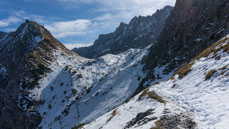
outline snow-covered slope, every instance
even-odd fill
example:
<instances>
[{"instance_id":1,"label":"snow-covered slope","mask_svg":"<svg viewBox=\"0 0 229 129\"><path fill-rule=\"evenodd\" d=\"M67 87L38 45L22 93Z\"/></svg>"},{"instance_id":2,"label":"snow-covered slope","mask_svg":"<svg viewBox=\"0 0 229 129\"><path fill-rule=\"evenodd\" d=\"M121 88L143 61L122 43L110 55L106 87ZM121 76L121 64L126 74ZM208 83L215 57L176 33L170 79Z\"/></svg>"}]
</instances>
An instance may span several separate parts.
<instances>
[{"instance_id":1,"label":"snow-covered slope","mask_svg":"<svg viewBox=\"0 0 229 129\"><path fill-rule=\"evenodd\" d=\"M86 59L67 49L57 40L42 26L34 22L26 20L15 32L7 34L1 32L0 62L0 108L4 114L0 114L0 128L43 128L68 129L80 123L88 123L101 116L125 102L139 92L139 87L143 88L145 83L151 83L144 81L145 75L142 71L143 65L141 61L148 51L149 46L143 49L130 49L120 54L116 55L108 54L97 59ZM171 74L163 75L164 66L160 68L156 68L154 72L158 75L156 79L152 83L159 81L168 79ZM25 119L20 119L20 116ZM5 116L9 119L4 119Z\"/></svg>"},{"instance_id":2,"label":"snow-covered slope","mask_svg":"<svg viewBox=\"0 0 229 129\"><path fill-rule=\"evenodd\" d=\"M104 114L123 103L133 95L139 84L139 82L144 75L141 71L143 66L139 63L147 51L147 48L142 50L136 49L131 49L119 55L106 55L94 60L87 59L82 57L65 55L62 51L55 51L54 54L57 59L49 67L52 71L43 76L43 78L39 80L39 85L35 88L29 91L30 93L30 97L43 103L36 109L41 115L42 119L40 127L45 128L53 128L57 129L62 128L68 129L79 123L87 123Z\"/></svg>"},{"instance_id":3,"label":"snow-covered slope","mask_svg":"<svg viewBox=\"0 0 229 129\"><path fill-rule=\"evenodd\" d=\"M193 129L191 128L208 129L229 129L229 103L228 105L229 93L229 36L226 37L215 43L209 48L204 51L189 63L185 65L176 72L173 77L169 80L153 86L145 90L133 98L128 102L122 105L90 123L84 126L85 129L119 129L123 128L154 129L177 129L186 128Z\"/></svg>"}]
</instances>

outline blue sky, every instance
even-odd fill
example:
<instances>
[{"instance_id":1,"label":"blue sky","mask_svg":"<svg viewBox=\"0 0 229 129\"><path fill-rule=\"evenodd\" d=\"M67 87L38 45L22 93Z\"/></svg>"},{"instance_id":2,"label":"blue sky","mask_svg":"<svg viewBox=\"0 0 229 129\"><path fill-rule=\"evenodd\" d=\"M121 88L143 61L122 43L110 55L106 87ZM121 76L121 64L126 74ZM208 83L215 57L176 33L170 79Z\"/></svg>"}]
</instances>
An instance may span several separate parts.
<instances>
[{"instance_id":1,"label":"blue sky","mask_svg":"<svg viewBox=\"0 0 229 129\"><path fill-rule=\"evenodd\" d=\"M72 48L76 46L88 44L92 44L95 39L97 39L98 35L114 31L117 26L122 22L128 23L134 16L143 15L141 16L151 15L158 9L162 8L166 5L174 5L176 0L0 0L0 31L8 32L15 31L17 27L27 19L31 20L36 21L40 24L45 26L54 36L68 47Z\"/></svg>"}]
</instances>

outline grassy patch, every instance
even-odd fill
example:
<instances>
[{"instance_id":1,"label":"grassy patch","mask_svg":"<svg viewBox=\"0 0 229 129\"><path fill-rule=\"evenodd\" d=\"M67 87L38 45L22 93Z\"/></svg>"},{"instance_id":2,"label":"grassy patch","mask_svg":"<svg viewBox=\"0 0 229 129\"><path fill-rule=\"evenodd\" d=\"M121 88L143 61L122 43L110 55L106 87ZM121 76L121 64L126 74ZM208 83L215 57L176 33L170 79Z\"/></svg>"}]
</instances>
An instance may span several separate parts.
<instances>
[{"instance_id":1,"label":"grassy patch","mask_svg":"<svg viewBox=\"0 0 229 129\"><path fill-rule=\"evenodd\" d=\"M138 100L140 100L143 96L147 96L147 97L155 100L161 103L164 103L165 105L166 102L161 96L157 95L155 91L149 91L149 89L145 89L141 95L139 96Z\"/></svg>"},{"instance_id":2,"label":"grassy patch","mask_svg":"<svg viewBox=\"0 0 229 129\"><path fill-rule=\"evenodd\" d=\"M188 63L190 64L186 64L175 72L173 75L173 77L178 74L178 78L182 79L182 78L188 74L191 70L192 66L194 63Z\"/></svg>"},{"instance_id":3,"label":"grassy patch","mask_svg":"<svg viewBox=\"0 0 229 129\"><path fill-rule=\"evenodd\" d=\"M212 76L213 75L216 73L216 70L212 70L210 71L206 74L205 79L206 80L210 79Z\"/></svg>"},{"instance_id":4,"label":"grassy patch","mask_svg":"<svg viewBox=\"0 0 229 129\"><path fill-rule=\"evenodd\" d=\"M219 41L213 44L208 48L206 49L196 57L195 56L194 60L197 60L203 57L208 57L211 53L215 53L214 54L221 49L224 48L225 53L226 51L229 52L228 49L229 45L228 44L224 46L222 46L218 48L216 47L219 45L227 41L229 39L226 38L224 39Z\"/></svg>"},{"instance_id":5,"label":"grassy patch","mask_svg":"<svg viewBox=\"0 0 229 129\"><path fill-rule=\"evenodd\" d=\"M217 55L217 52L221 50L221 49L225 50L223 51L229 53L229 43L227 43L227 44L223 46L222 44L229 41L226 40L229 40L228 38L225 38L221 40L213 44L208 48L206 49L192 60L190 63L186 64L175 72L172 77L173 79L174 77L174 76L178 74L178 76L180 79L187 75L191 70L192 66L194 63L194 61L198 60L203 57L208 57L212 52L214 55L213 57L217 59L218 61L221 57ZM209 75L211 74L210 72Z\"/></svg>"}]
</instances>

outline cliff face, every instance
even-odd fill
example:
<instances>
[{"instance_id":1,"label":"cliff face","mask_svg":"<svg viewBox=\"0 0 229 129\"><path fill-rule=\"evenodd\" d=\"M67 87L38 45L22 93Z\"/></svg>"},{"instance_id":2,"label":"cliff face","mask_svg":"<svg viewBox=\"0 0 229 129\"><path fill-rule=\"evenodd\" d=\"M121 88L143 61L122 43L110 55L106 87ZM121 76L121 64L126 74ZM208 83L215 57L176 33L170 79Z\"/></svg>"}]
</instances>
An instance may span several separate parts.
<instances>
[{"instance_id":1,"label":"cliff face","mask_svg":"<svg viewBox=\"0 0 229 129\"><path fill-rule=\"evenodd\" d=\"M229 1L225 0L177 0L176 4L170 15L160 36L157 44L152 46L148 55L144 60L145 65L144 70L154 71L154 67L158 66L167 65L163 73L168 73L174 70L182 64L190 60L214 42L225 36L225 35L229 33ZM150 79L153 75L152 74L148 76Z\"/></svg>"},{"instance_id":2,"label":"cliff face","mask_svg":"<svg viewBox=\"0 0 229 129\"><path fill-rule=\"evenodd\" d=\"M144 17L140 16L139 17L135 17L131 20L129 24L121 23L119 27L113 33L100 35L98 39L96 40L92 46L88 47L78 48L73 49L73 52L74 51L80 55L87 58L96 58L102 56L106 54L118 54L123 52L131 48L143 48L151 44L156 42L164 26L165 22L169 15L172 9L172 7L166 6L164 9L160 10L159 9L156 13L151 16Z\"/></svg>"}]
</instances>

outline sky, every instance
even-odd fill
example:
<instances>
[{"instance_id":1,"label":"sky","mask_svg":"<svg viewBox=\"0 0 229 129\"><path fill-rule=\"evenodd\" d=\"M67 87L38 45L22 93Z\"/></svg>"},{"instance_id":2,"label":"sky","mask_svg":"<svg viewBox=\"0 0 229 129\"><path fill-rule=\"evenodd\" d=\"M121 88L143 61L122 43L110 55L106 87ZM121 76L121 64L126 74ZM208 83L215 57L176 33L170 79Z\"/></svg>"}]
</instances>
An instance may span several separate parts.
<instances>
[{"instance_id":1,"label":"sky","mask_svg":"<svg viewBox=\"0 0 229 129\"><path fill-rule=\"evenodd\" d=\"M11 32L16 30L20 24L21 24L27 19L34 21L46 27L55 37L69 48L79 47L92 44L97 38L100 34L104 34L112 32L116 29L121 22L127 23L135 16L144 16L151 15L158 9L160 9L167 5L174 6L176 0L0 0L0 31L7 32Z\"/></svg>"}]
</instances>

